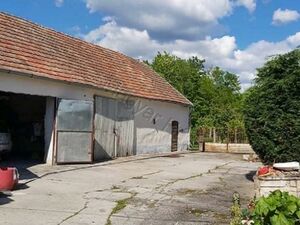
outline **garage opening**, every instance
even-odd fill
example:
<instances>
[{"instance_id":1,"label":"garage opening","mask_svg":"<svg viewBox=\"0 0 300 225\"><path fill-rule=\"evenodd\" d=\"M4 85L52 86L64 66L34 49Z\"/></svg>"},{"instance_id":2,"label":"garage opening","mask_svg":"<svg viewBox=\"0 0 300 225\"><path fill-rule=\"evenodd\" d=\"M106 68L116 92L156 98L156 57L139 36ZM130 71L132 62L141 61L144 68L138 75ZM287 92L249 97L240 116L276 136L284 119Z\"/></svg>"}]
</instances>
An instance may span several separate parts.
<instances>
[{"instance_id":1,"label":"garage opening","mask_svg":"<svg viewBox=\"0 0 300 225\"><path fill-rule=\"evenodd\" d=\"M0 134L2 134L2 139L0 139L2 146L1 156L5 151L5 158L12 160L26 160L44 162L45 160L45 129L46 97L11 93L4 92L0 92ZM6 143L6 149L4 148Z\"/></svg>"}]
</instances>

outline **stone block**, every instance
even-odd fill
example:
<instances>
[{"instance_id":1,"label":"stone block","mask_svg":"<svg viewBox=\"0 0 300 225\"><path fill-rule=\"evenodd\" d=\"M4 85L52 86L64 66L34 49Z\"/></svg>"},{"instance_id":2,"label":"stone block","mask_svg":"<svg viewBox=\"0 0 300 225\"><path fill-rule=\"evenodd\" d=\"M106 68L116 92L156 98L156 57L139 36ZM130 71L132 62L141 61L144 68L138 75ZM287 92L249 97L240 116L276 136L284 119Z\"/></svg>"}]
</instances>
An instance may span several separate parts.
<instances>
[{"instance_id":1,"label":"stone block","mask_svg":"<svg viewBox=\"0 0 300 225\"><path fill-rule=\"evenodd\" d=\"M293 187L297 187L297 181L295 180L291 180L290 182L290 186Z\"/></svg>"},{"instance_id":2,"label":"stone block","mask_svg":"<svg viewBox=\"0 0 300 225\"><path fill-rule=\"evenodd\" d=\"M280 190L284 192L288 192L293 195L300 197L300 178L296 177L290 177L287 176L283 177L269 177L257 178L257 177L254 179L255 183L255 191L257 195L257 197L264 196L268 195L269 193L274 191L276 190Z\"/></svg>"},{"instance_id":3,"label":"stone block","mask_svg":"<svg viewBox=\"0 0 300 225\"><path fill-rule=\"evenodd\" d=\"M269 187L273 188L272 187L276 188L280 187L284 187L288 186L288 182L284 180L265 180L267 181L261 180L260 183L260 187Z\"/></svg>"}]
</instances>

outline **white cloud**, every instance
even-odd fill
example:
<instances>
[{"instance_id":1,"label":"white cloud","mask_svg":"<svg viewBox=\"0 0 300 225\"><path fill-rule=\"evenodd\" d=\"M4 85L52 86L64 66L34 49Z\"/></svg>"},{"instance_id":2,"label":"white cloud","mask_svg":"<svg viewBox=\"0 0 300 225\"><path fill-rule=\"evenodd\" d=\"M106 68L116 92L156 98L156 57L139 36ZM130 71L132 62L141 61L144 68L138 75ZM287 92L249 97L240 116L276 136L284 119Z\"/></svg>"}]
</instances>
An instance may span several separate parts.
<instances>
[{"instance_id":1,"label":"white cloud","mask_svg":"<svg viewBox=\"0 0 300 225\"><path fill-rule=\"evenodd\" d=\"M208 0L164 0L166 1L154 0L150 1L146 0L139 0L138 2L135 0L125 0L127 1L113 0L108 1L106 0L86 0L88 8L92 11L99 11L116 15L128 20L134 20L134 22L140 22L138 18L143 18L143 16L150 17L158 16L158 18L171 17L169 18L174 19L172 14L176 12L178 13L178 16L183 15L187 17L195 18L198 21L207 21L212 22L217 20L217 19L226 15L231 11L231 5L229 0L220 0L215 2Z\"/></svg>"},{"instance_id":2,"label":"white cloud","mask_svg":"<svg viewBox=\"0 0 300 225\"><path fill-rule=\"evenodd\" d=\"M122 27L118 26L116 22L112 20L107 22L107 23L94 30L93 30L83 37L87 41L104 46L111 49L122 52L130 56L137 58L143 57L144 58L150 58L154 55L156 51L160 46L156 41L152 40L146 30L142 31L135 29L131 29L126 27Z\"/></svg>"},{"instance_id":3,"label":"white cloud","mask_svg":"<svg viewBox=\"0 0 300 225\"><path fill-rule=\"evenodd\" d=\"M287 9L283 10L280 8L275 11L274 11L273 15L273 19L272 24L277 25L289 23L295 21L297 21L300 17L300 13L295 10L291 10Z\"/></svg>"},{"instance_id":4,"label":"white cloud","mask_svg":"<svg viewBox=\"0 0 300 225\"><path fill-rule=\"evenodd\" d=\"M300 32L288 37L284 40L277 42L271 42L263 40L253 43L244 49L238 49L235 36L221 35L217 38L211 38L212 32L218 25L221 30L222 28L219 24L220 19L229 15L234 11L235 7L245 7L249 12L253 12L256 8L256 0L220 0L216 1L206 0L138 0L140 1L132 0L85 0L88 8L92 12L100 12L106 16L103 20L104 24L81 37L87 41L118 51L135 58L147 59L151 59L156 55L158 51L166 51L183 58L187 58L193 56L197 56L206 60L207 67L214 66L219 66L227 70L238 74L244 88L249 87L256 72L256 68L262 66L268 57L277 54L287 52L300 45ZM274 12L273 20L276 24L289 22L300 16L296 11L279 9Z\"/></svg>"},{"instance_id":5,"label":"white cloud","mask_svg":"<svg viewBox=\"0 0 300 225\"><path fill-rule=\"evenodd\" d=\"M61 7L63 5L64 1L65 0L55 0L55 3L56 7Z\"/></svg>"},{"instance_id":6,"label":"white cloud","mask_svg":"<svg viewBox=\"0 0 300 225\"><path fill-rule=\"evenodd\" d=\"M212 38L208 36L204 39L194 40L187 40L177 39L173 41L162 42L151 37L147 30L142 30L134 29L118 25L115 20L109 20L103 25L87 34L82 36L84 40L118 51L135 58L147 59L151 59L156 55L158 51L166 51L183 58L187 58L193 56L197 56L206 60L207 67L214 66L219 66L227 70L238 74L244 88L248 87L255 76L256 68L261 67L269 56L287 52L295 48L300 45L300 32L288 37L284 40L277 42L260 41L253 43L244 49L238 49L235 37L231 36L225 36L218 38Z\"/></svg>"},{"instance_id":7,"label":"white cloud","mask_svg":"<svg viewBox=\"0 0 300 225\"><path fill-rule=\"evenodd\" d=\"M119 25L140 30L147 30L151 36L161 40L170 40L176 38L193 40L192 39L204 38L207 34L214 32L224 33L224 29L218 23L219 19L230 15L235 7L240 6L246 7L249 11L253 11L255 8L255 0L220 0L216 1L208 0L150 0L85 0L88 9L92 12L99 12L108 16L113 16Z\"/></svg>"},{"instance_id":8,"label":"white cloud","mask_svg":"<svg viewBox=\"0 0 300 225\"><path fill-rule=\"evenodd\" d=\"M294 35L288 37L287 40L287 41L290 45L298 47L300 44L300 32L299 32Z\"/></svg>"},{"instance_id":9,"label":"white cloud","mask_svg":"<svg viewBox=\"0 0 300 225\"><path fill-rule=\"evenodd\" d=\"M236 47L235 38L228 36L224 36L221 38L212 39L210 36L203 40L192 41L180 40L181 39L167 42L159 42L158 40L152 39L146 30L138 30L120 26L113 20L112 20L83 36L82 37L87 41L124 53L135 58L151 59L159 51L167 51L169 52L185 58L194 55L199 55L197 48L201 49L203 53L205 52L205 57L211 56L216 57L216 55L221 58L230 56Z\"/></svg>"},{"instance_id":10,"label":"white cloud","mask_svg":"<svg viewBox=\"0 0 300 225\"><path fill-rule=\"evenodd\" d=\"M256 8L256 0L238 0L237 3L237 5L243 6L247 8L250 12L253 12Z\"/></svg>"}]
</instances>

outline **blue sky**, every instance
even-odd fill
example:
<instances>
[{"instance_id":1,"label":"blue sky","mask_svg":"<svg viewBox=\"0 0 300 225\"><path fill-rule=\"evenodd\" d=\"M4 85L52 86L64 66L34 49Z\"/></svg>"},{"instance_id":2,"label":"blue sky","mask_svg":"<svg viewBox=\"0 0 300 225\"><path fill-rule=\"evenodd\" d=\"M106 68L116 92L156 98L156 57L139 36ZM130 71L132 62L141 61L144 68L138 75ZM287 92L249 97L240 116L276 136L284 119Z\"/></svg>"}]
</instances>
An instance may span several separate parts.
<instances>
[{"instance_id":1,"label":"blue sky","mask_svg":"<svg viewBox=\"0 0 300 225\"><path fill-rule=\"evenodd\" d=\"M300 20L297 22L292 22L285 25L277 26L272 26L272 18L273 14L278 8L285 9L291 9L296 10L300 12L300 2L296 0L281 0L265 1L259 0L261 1L257 1L257 6L255 12L249 14L245 8L240 8L231 16L223 20L223 23L228 27L229 31L229 35L233 35L237 38L237 42L240 48L244 48L252 43L260 40L264 40L276 42L284 39L288 36L297 33L300 29Z\"/></svg>"},{"instance_id":2,"label":"blue sky","mask_svg":"<svg viewBox=\"0 0 300 225\"><path fill-rule=\"evenodd\" d=\"M124 53L135 58L150 59L159 51L167 51L180 57L186 58L194 55L206 59L208 67L216 65L239 75L244 88L248 87L255 76L256 68L262 66L267 56L289 51L300 45L300 3L296 0L163 0L44 0L1 0L0 5L1 11L24 18L42 25Z\"/></svg>"}]
</instances>

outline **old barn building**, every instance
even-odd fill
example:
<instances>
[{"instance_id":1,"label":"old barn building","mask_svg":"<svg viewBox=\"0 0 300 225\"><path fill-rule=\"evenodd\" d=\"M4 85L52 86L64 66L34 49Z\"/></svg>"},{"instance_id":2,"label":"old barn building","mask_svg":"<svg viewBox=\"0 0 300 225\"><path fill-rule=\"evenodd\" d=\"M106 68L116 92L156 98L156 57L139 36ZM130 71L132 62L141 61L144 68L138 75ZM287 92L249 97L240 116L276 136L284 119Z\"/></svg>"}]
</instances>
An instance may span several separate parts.
<instances>
[{"instance_id":1,"label":"old barn building","mask_svg":"<svg viewBox=\"0 0 300 225\"><path fill-rule=\"evenodd\" d=\"M186 150L189 145L189 122L190 102L163 79L146 65L122 54L102 47L91 44L30 22L4 13L0 13L0 121L8 127L11 134L13 146L11 153L13 157L30 158L39 158L50 164L61 163L89 162L118 157L138 154Z\"/></svg>"}]
</instances>

